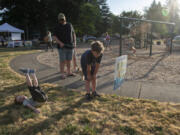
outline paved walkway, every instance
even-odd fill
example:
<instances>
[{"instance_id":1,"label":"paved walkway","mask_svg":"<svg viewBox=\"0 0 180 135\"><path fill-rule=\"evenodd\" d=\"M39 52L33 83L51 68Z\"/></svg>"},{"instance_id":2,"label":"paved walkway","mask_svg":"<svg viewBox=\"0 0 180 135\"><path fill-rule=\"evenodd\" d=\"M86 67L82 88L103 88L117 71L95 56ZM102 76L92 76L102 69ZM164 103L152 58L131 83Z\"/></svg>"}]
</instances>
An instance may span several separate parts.
<instances>
[{"instance_id":1,"label":"paved walkway","mask_svg":"<svg viewBox=\"0 0 180 135\"><path fill-rule=\"evenodd\" d=\"M112 71L107 72L104 76L98 76L98 82L97 91L101 93L112 94L117 94L123 96L138 98L152 99L157 100L164 102L173 102L180 103L180 85L171 84L163 83L151 83L145 82L129 81L125 81L119 90L113 91L113 80L114 80ZM55 68L47 66L48 65L41 64L38 62L37 57L40 53L36 53L32 54L22 55L13 59L10 63L11 68L15 70L15 71L19 73L18 69L22 67L24 67L35 68L37 72L37 76L40 82L43 83L54 83L64 87L75 89L78 91L80 90L84 90L84 83L85 82L81 81L79 74L75 77L71 77L64 79L66 80L62 80L61 81L58 67ZM40 52L43 53L45 52Z\"/></svg>"}]
</instances>

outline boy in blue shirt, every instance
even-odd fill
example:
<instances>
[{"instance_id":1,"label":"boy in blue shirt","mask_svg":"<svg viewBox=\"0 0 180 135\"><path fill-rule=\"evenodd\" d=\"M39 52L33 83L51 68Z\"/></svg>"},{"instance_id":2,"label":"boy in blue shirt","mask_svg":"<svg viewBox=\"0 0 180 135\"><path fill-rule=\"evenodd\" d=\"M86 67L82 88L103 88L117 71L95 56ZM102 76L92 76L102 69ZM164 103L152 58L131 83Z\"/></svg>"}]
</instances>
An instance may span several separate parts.
<instances>
[{"instance_id":1,"label":"boy in blue shirt","mask_svg":"<svg viewBox=\"0 0 180 135\"><path fill-rule=\"evenodd\" d=\"M86 96L86 97L89 101L91 99L90 90L90 83L92 83L92 96L94 97L99 96L97 97L101 96L96 92L96 76L99 69L101 60L103 55L104 49L104 48L103 44L99 41L94 41L96 42L92 42L91 46L91 50L88 50L82 54L81 59L81 66L83 74L85 78L85 87L87 91Z\"/></svg>"}]
</instances>

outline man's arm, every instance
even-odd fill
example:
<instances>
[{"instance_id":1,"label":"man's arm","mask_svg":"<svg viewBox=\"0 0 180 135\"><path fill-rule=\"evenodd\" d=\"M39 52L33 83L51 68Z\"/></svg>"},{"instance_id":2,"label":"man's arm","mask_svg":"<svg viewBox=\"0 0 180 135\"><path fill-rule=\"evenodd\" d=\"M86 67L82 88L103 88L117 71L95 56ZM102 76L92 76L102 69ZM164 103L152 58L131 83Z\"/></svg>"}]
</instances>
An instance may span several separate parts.
<instances>
[{"instance_id":1,"label":"man's arm","mask_svg":"<svg viewBox=\"0 0 180 135\"><path fill-rule=\"evenodd\" d=\"M64 47L64 43L57 38L58 37L54 36L53 37L60 46L60 47Z\"/></svg>"},{"instance_id":2,"label":"man's arm","mask_svg":"<svg viewBox=\"0 0 180 135\"><path fill-rule=\"evenodd\" d=\"M73 36L74 48L76 48L76 35L74 31Z\"/></svg>"},{"instance_id":3,"label":"man's arm","mask_svg":"<svg viewBox=\"0 0 180 135\"><path fill-rule=\"evenodd\" d=\"M30 104L25 105L36 113L40 113L41 112Z\"/></svg>"},{"instance_id":4,"label":"man's arm","mask_svg":"<svg viewBox=\"0 0 180 135\"><path fill-rule=\"evenodd\" d=\"M73 38L74 48L76 48L76 36L74 28L72 24L70 22L71 31L72 29Z\"/></svg>"}]
</instances>

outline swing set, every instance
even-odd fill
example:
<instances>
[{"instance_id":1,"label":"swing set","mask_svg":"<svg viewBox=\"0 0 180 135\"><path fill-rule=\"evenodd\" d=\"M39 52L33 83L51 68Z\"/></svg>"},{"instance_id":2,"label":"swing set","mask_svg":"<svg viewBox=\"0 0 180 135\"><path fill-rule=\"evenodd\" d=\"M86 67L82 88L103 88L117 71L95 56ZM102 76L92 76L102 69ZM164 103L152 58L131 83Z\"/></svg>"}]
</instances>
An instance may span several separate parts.
<instances>
[{"instance_id":1,"label":"swing set","mask_svg":"<svg viewBox=\"0 0 180 135\"><path fill-rule=\"evenodd\" d=\"M120 41L119 45L120 43L119 50L119 55L122 56L122 50L123 52L122 46L123 48L122 42L123 38L122 37L123 33L122 31L123 27L123 23L124 21L128 21L141 22L139 23L145 22L151 24L151 27L150 34L147 34L147 42L150 37L150 49L149 56L152 56L152 52L153 38L153 24L165 24L169 26L170 30L171 43L170 44L170 55L172 52L172 45L173 35L175 23L170 22L158 21L149 20L143 19L134 18L122 17L118 18L120 19ZM147 45L146 46L147 48Z\"/></svg>"}]
</instances>

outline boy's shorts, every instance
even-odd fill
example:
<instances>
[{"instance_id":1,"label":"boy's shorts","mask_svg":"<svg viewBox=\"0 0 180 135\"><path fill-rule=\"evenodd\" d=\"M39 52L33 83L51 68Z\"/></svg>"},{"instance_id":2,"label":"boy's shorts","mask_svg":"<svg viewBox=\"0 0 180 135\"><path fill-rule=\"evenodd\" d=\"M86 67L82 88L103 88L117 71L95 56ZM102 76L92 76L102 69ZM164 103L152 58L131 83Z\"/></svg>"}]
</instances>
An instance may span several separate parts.
<instances>
[{"instance_id":1,"label":"boy's shorts","mask_svg":"<svg viewBox=\"0 0 180 135\"><path fill-rule=\"evenodd\" d=\"M43 92L39 86L35 87L37 86L28 86L28 88L32 97L33 100L36 101L41 102L45 102L48 98L44 92ZM42 94L43 96L43 100L39 100L42 99Z\"/></svg>"},{"instance_id":2,"label":"boy's shorts","mask_svg":"<svg viewBox=\"0 0 180 135\"><path fill-rule=\"evenodd\" d=\"M83 74L85 78L85 80L89 80L87 78L87 65L85 61L84 62L83 58L81 58L81 66ZM95 65L93 66L91 66L91 75L93 75L95 70Z\"/></svg>"},{"instance_id":3,"label":"boy's shorts","mask_svg":"<svg viewBox=\"0 0 180 135\"><path fill-rule=\"evenodd\" d=\"M29 91L31 92L35 90L36 90L36 89L41 91L40 87L39 86L35 87L37 86L28 86Z\"/></svg>"},{"instance_id":4,"label":"boy's shorts","mask_svg":"<svg viewBox=\"0 0 180 135\"><path fill-rule=\"evenodd\" d=\"M36 90L40 90L41 91L39 86L35 87L36 86L28 86L29 91L33 99L33 101L36 97L36 95L34 91Z\"/></svg>"},{"instance_id":5,"label":"boy's shorts","mask_svg":"<svg viewBox=\"0 0 180 135\"><path fill-rule=\"evenodd\" d=\"M72 49L68 49L64 48L62 49L58 49L58 51L60 62L63 62L67 60L67 61L71 61L72 60L73 50Z\"/></svg>"}]
</instances>

